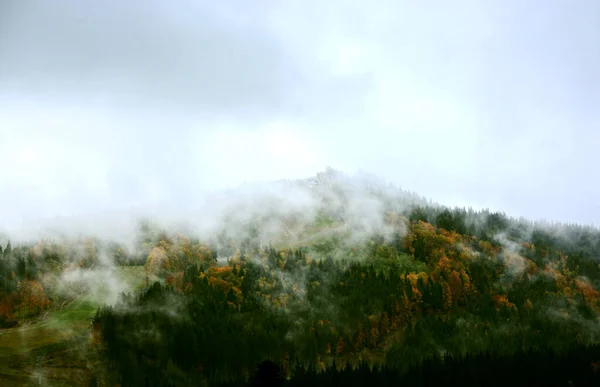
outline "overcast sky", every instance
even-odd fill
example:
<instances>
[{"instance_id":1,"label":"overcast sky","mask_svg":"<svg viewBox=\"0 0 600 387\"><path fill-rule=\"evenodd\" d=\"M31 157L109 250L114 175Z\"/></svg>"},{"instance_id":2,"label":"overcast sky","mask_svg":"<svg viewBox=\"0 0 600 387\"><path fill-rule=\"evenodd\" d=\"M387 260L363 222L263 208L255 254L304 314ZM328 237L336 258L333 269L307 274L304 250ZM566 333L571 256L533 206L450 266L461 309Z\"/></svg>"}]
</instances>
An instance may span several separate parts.
<instances>
[{"instance_id":1,"label":"overcast sky","mask_svg":"<svg viewBox=\"0 0 600 387\"><path fill-rule=\"evenodd\" d=\"M245 181L307 177L329 166L351 174L363 170L444 204L493 208L518 216L600 225L600 2L593 0L566 1L348 1L338 0L242 1L0 0L0 223L9 228L24 219L103 211L163 201L186 207L205 189L233 186Z\"/></svg>"}]
</instances>

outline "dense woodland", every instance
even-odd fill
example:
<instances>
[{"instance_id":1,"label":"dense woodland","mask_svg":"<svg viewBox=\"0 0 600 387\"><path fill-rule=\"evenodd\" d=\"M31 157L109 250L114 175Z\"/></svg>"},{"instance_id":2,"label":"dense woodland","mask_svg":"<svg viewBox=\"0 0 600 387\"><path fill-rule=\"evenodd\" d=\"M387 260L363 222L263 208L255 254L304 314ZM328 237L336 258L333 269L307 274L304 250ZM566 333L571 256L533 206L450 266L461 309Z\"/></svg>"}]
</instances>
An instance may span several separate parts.
<instances>
[{"instance_id":1,"label":"dense woodland","mask_svg":"<svg viewBox=\"0 0 600 387\"><path fill-rule=\"evenodd\" d=\"M544 385L588 385L600 377L600 291L600 230L585 226L532 222L486 211L444 208L408 193L370 182L352 183L331 170L301 183L318 196L321 206L309 222L298 214L264 215L245 219L243 234L222 233L203 239L142 225L136 249L89 239L71 247L45 240L35 245L5 246L0 257L0 324L7 327L41 316L77 295L65 291L59 284L60 273L75 267L84 269L108 263L99 258L104 254L116 265L144 265L144 287L138 292L123 294L118 304L99 307L91 326L89 350L99 361L90 379L103 385L137 386L244 385L252 382L259 363L269 361L287 385L431 385L446 382L474 385L532 385L536 380ZM366 231L351 210L358 189L362 195L380 203L381 225ZM266 220L282 222L284 231L269 242L260 236Z\"/></svg>"}]
</instances>

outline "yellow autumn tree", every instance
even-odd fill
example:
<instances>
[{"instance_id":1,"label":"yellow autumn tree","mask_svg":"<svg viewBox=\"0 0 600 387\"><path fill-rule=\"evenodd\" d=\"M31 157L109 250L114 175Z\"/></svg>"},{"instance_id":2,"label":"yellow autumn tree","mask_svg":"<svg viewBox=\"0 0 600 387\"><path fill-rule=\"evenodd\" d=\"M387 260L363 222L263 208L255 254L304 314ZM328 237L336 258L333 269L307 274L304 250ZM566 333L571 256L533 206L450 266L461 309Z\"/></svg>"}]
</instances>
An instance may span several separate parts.
<instances>
[{"instance_id":1,"label":"yellow autumn tree","mask_svg":"<svg viewBox=\"0 0 600 387\"><path fill-rule=\"evenodd\" d=\"M170 270L170 265L166 250L164 246L157 246L152 249L148 255L145 267L146 275L152 277L160 277L165 270Z\"/></svg>"},{"instance_id":2,"label":"yellow autumn tree","mask_svg":"<svg viewBox=\"0 0 600 387\"><path fill-rule=\"evenodd\" d=\"M454 234L446 232L442 232L430 223L419 221L412 224L410 230L405 239L405 243L406 247L414 258L417 245L421 250L428 262L432 260L435 262L439 256L439 252L449 250L448 248L457 240Z\"/></svg>"},{"instance_id":3,"label":"yellow autumn tree","mask_svg":"<svg viewBox=\"0 0 600 387\"><path fill-rule=\"evenodd\" d=\"M493 300L494 304L497 310L503 309L505 308L511 310L516 310L516 306L508 300L507 296L505 295L494 295Z\"/></svg>"},{"instance_id":4,"label":"yellow autumn tree","mask_svg":"<svg viewBox=\"0 0 600 387\"><path fill-rule=\"evenodd\" d=\"M470 278L464 269L461 269L460 274L460 278L462 282L464 295L467 296L472 295L475 290L471 283Z\"/></svg>"}]
</instances>

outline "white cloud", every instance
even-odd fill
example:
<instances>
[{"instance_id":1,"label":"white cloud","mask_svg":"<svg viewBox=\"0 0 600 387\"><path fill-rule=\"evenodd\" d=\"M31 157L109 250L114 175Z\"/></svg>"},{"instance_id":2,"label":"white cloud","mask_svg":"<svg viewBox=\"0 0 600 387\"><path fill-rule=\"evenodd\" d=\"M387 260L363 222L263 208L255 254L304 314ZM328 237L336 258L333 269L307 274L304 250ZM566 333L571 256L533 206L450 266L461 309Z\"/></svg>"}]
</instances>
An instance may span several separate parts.
<instances>
[{"instance_id":1,"label":"white cloud","mask_svg":"<svg viewBox=\"0 0 600 387\"><path fill-rule=\"evenodd\" d=\"M25 0L6 5L0 13L0 167L0 213L5 223L40 214L81 213L166 201L185 208L206 188L229 186L246 181L309 176L329 165L351 173L364 169L443 203L463 203L496 208L527 217L598 223L596 199L600 186L587 172L598 163L600 84L595 36L600 34L596 2L582 1L575 4L547 3L533 14L524 2L506 1L499 5L466 0L457 4L380 1L371 5L336 1L199 3L185 0L176 4L154 1L144 2L143 13L135 2L85 1L72 5Z\"/></svg>"},{"instance_id":2,"label":"white cloud","mask_svg":"<svg viewBox=\"0 0 600 387\"><path fill-rule=\"evenodd\" d=\"M218 128L207 136L199 132L196 140L192 142L194 157L194 164L198 166L199 175L206 181L208 186L216 188L235 185L245 181L249 182L257 180L274 180L282 178L304 178L325 167L319 144L305 131L300 130L293 125L279 121L274 122L255 128L243 128L233 125Z\"/></svg>"}]
</instances>

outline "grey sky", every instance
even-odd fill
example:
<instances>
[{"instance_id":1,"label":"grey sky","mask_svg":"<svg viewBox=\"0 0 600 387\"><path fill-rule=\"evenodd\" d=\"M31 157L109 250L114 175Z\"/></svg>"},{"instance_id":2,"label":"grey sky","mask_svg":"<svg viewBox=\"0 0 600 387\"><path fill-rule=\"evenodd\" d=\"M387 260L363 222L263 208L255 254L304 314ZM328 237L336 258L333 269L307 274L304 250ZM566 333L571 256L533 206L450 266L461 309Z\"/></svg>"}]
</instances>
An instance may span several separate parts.
<instances>
[{"instance_id":1,"label":"grey sky","mask_svg":"<svg viewBox=\"0 0 600 387\"><path fill-rule=\"evenodd\" d=\"M600 4L596 1L378 1L373 3L348 1L136 1L0 0L0 217L7 226L17 225L21 219L102 211L157 202L188 206L204 189L235 185L244 181L304 177L330 166L351 173L364 170L442 203L499 209L516 216L600 224L598 169L600 154Z\"/></svg>"}]
</instances>

